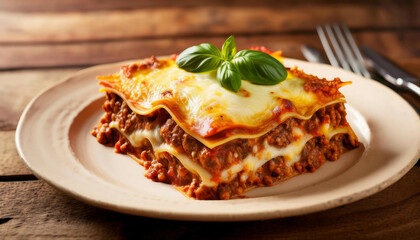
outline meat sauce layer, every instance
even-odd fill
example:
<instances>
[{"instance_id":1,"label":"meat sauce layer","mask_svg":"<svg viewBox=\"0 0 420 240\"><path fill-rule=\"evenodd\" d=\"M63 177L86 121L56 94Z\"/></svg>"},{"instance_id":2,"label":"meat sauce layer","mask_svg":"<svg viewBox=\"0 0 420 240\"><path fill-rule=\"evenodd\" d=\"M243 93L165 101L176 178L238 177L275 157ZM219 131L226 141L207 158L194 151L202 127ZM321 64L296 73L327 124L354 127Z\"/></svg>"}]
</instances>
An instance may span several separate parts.
<instances>
[{"instance_id":1,"label":"meat sauce layer","mask_svg":"<svg viewBox=\"0 0 420 240\"><path fill-rule=\"evenodd\" d=\"M357 140L347 134L338 134L329 139L318 133L322 123L328 122L331 127L347 126L345 109L343 103L337 103L318 110L309 120L290 118L285 121L263 136L253 139L236 139L212 149L207 147L184 131L163 108L147 116L139 115L133 112L119 96L107 91L103 109L105 113L98 126L92 131L92 135L96 137L98 142L105 145L115 147L115 152L132 155L146 170L146 177L155 181L171 184L189 197L197 199L229 199L240 195L251 188L272 185L304 172L312 172L319 168L326 160L333 161L337 160L341 154L358 146ZM275 147L284 148L295 140L291 130L296 127L302 128L308 133L317 136L307 142L301 154L300 160L289 167L282 156L272 158L244 181L239 174L228 182L221 182L215 187L204 186L199 176L187 170L176 157L166 152L155 153L151 144L147 141L140 147L133 147L123 135L128 135L134 131L140 129L150 130L158 126L160 129L160 135L165 143L174 147L177 151L186 155L216 177L223 170L244 159L256 149L261 149L265 141ZM110 127L110 122L118 122L119 131Z\"/></svg>"}]
</instances>

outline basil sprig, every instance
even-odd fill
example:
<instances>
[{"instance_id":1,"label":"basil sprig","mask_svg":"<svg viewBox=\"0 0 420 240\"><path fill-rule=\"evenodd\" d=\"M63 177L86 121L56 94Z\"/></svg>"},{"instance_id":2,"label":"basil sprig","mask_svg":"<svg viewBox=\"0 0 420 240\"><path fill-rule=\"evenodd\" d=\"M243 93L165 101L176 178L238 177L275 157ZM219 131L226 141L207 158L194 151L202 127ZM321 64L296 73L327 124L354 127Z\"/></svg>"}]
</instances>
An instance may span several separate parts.
<instances>
[{"instance_id":1,"label":"basil sprig","mask_svg":"<svg viewBox=\"0 0 420 240\"><path fill-rule=\"evenodd\" d=\"M189 72L198 73L206 72L210 71L215 70L219 67L223 60L220 52L218 48L211 44L207 43L204 43L199 45L191 47L183 51L177 58L176 62L179 67Z\"/></svg>"},{"instance_id":2,"label":"basil sprig","mask_svg":"<svg viewBox=\"0 0 420 240\"><path fill-rule=\"evenodd\" d=\"M287 76L287 72L283 65L276 59L270 55L261 51L249 50L243 50L237 53L236 43L232 34L224 43L221 51L213 45L208 43L204 43L185 49L177 58L176 63L178 67L189 72L200 73L217 70L217 78L223 87L234 92L238 92L242 80L247 80L255 84L262 85L273 85L285 80Z\"/></svg>"}]
</instances>

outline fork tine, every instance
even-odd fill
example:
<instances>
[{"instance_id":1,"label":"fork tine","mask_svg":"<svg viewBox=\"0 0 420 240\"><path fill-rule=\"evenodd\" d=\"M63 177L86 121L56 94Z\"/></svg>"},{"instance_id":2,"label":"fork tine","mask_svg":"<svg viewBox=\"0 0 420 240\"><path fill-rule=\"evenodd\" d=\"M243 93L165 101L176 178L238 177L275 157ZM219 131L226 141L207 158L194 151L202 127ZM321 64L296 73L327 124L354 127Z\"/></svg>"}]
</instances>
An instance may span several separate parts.
<instances>
[{"instance_id":1,"label":"fork tine","mask_svg":"<svg viewBox=\"0 0 420 240\"><path fill-rule=\"evenodd\" d=\"M361 70L363 76L364 76L367 78L371 78L371 76L367 69L366 69L363 58L351 34L349 29L348 28L345 24L341 24L341 26L352 49L355 54L356 57L359 64L358 64Z\"/></svg>"},{"instance_id":2,"label":"fork tine","mask_svg":"<svg viewBox=\"0 0 420 240\"><path fill-rule=\"evenodd\" d=\"M343 53L335 37L329 24L327 24L326 23L325 28L330 39L332 45L334 49L340 63L342 67L343 68L347 70L351 71L351 70L345 58L344 57Z\"/></svg>"},{"instance_id":3,"label":"fork tine","mask_svg":"<svg viewBox=\"0 0 420 240\"><path fill-rule=\"evenodd\" d=\"M325 52L331 65L338 67L340 67L340 66L331 49L325 34L321 26L317 25L316 28L317 32L323 46Z\"/></svg>"},{"instance_id":4,"label":"fork tine","mask_svg":"<svg viewBox=\"0 0 420 240\"><path fill-rule=\"evenodd\" d=\"M355 59L351 50L342 33L338 25L334 23L333 28L334 30L336 35L337 35L339 42L341 46L344 51L345 56L348 62L355 73L360 75L362 74L360 69L359 65Z\"/></svg>"}]
</instances>

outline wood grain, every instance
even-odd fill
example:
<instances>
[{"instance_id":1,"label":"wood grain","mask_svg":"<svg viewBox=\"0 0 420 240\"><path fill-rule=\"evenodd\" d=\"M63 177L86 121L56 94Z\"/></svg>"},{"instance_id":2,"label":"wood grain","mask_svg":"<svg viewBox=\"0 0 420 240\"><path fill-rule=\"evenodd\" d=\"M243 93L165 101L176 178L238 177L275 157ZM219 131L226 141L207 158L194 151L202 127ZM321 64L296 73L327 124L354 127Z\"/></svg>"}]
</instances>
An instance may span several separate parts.
<instances>
[{"instance_id":1,"label":"wood grain","mask_svg":"<svg viewBox=\"0 0 420 240\"><path fill-rule=\"evenodd\" d=\"M6 71L0 72L0 81L1 85L0 90L0 113L0 130L15 130L19 118L25 107L30 101L33 98L43 90L62 80L71 74L75 73L79 69L71 68L66 69L58 69L36 70L12 71Z\"/></svg>"},{"instance_id":2,"label":"wood grain","mask_svg":"<svg viewBox=\"0 0 420 240\"><path fill-rule=\"evenodd\" d=\"M396 6L388 4L329 4L302 4L296 4L281 5L276 4L260 6L234 5L177 7L144 8L124 10L111 10L80 12L33 12L29 13L9 12L0 12L0 43L5 43L64 42L133 39L134 38L150 38L192 36L205 35L258 34L313 31L315 25L336 21L345 22L352 28L386 29L393 28L420 28L420 21L417 17L417 11L420 7L413 4Z\"/></svg>"},{"instance_id":3,"label":"wood grain","mask_svg":"<svg viewBox=\"0 0 420 240\"><path fill-rule=\"evenodd\" d=\"M32 173L26 166L20 158L17 152L15 144L15 131L19 118L27 104L41 91L60 81L71 74L75 73L78 69L70 68L68 69L31 70L17 71L8 71L0 72L0 81L1 85L0 92L0 110L2 113L0 116L0 180L8 180L33 179Z\"/></svg>"},{"instance_id":4,"label":"wood grain","mask_svg":"<svg viewBox=\"0 0 420 240\"><path fill-rule=\"evenodd\" d=\"M62 0L58 2L53 2L49 0L22 0L18 1L14 0L2 0L0 3L0 9L9 12L58 12L81 11L116 10L143 8L178 7L189 8L187 7L206 6L217 6L226 5L231 7L240 6L288 6L292 5L295 6L308 3L308 0L284 0L280 1L276 0L261 0L257 1L253 0L215 0L203 2L194 0L172 1L164 0L144 1L121 0L117 1L113 0L93 0L89 1L81 0ZM415 6L420 2L417 0L400 0L396 2L392 0L372 0L368 1L362 0L342 0L334 2L337 4L355 4L363 6L368 5L382 5L399 7L404 6ZM331 0L312 0L310 4L319 5L331 4Z\"/></svg>"},{"instance_id":5,"label":"wood grain","mask_svg":"<svg viewBox=\"0 0 420 240\"><path fill-rule=\"evenodd\" d=\"M15 131L0 131L0 142L3 144L0 144L0 179L6 179L6 177L9 177L21 175L30 175L33 173L26 166L20 158L17 152L15 144Z\"/></svg>"},{"instance_id":6,"label":"wood grain","mask_svg":"<svg viewBox=\"0 0 420 240\"><path fill-rule=\"evenodd\" d=\"M0 59L0 69L70 66L85 66L131 59L136 59L148 57L154 55L167 55L179 52L190 46L204 42L210 42L220 47L225 39L225 37L215 36L209 37L171 38L128 40L97 42L86 42L78 43L58 44L12 45L0 45L0 51L3 55ZM365 45L373 47L397 62L398 63L407 67L407 69L420 78L420 70L418 67L420 63L420 43L416 40L420 38L420 31L406 31L399 33L391 31L382 31L378 32L366 31L356 31L354 34L357 42L361 45ZM322 49L318 36L314 32L309 34L278 35L236 36L238 49L247 48L252 45L264 45L271 49L279 50L283 50L285 56L294 58L303 59L300 49L302 44L309 44Z\"/></svg>"},{"instance_id":7,"label":"wood grain","mask_svg":"<svg viewBox=\"0 0 420 240\"><path fill-rule=\"evenodd\" d=\"M18 182L0 182L0 210L0 221L0 231L5 238L19 239L48 238L73 239L124 239L128 238L157 239L188 239L192 238L207 239L343 239L416 239L420 233L420 209L418 205L420 198L420 190L417 185L420 180L420 168L416 167L398 182L387 189L373 196L355 203L334 209L309 215L263 221L222 223L210 223L171 221L125 215L93 207L68 197L52 188L42 181Z\"/></svg>"}]
</instances>

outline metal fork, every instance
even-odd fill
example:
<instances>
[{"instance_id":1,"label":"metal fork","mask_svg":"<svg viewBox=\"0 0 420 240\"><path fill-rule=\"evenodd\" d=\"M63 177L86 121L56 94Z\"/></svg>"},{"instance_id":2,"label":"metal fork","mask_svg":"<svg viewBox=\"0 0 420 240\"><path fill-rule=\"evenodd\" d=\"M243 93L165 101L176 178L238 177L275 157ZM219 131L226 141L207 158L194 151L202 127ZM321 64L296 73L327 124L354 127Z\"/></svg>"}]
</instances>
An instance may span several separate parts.
<instances>
[{"instance_id":1,"label":"metal fork","mask_svg":"<svg viewBox=\"0 0 420 240\"><path fill-rule=\"evenodd\" d=\"M353 72L357 74L365 76L367 78L371 78L371 76L367 69L366 69L364 61L360 52L348 28L345 24L335 24L331 27L328 23L323 26L317 26L316 29L324 49L328 58L332 66L340 67Z\"/></svg>"},{"instance_id":2,"label":"metal fork","mask_svg":"<svg viewBox=\"0 0 420 240\"><path fill-rule=\"evenodd\" d=\"M392 80L388 80L381 74L383 78L381 82L381 77L376 76L374 77L369 73L367 69L361 53L348 28L345 24L333 24L332 28L328 23L323 26L317 26L316 29L326 54L331 65L345 69L368 78L374 79L379 81L395 90L407 90L412 92L419 96L419 87L413 83L405 81L403 79L399 78L393 81L400 79L400 82L393 82ZM416 107L416 104L414 100L409 98L405 98L420 115L420 109ZM413 87L403 87L410 84ZM391 84L385 82L390 82Z\"/></svg>"}]
</instances>

